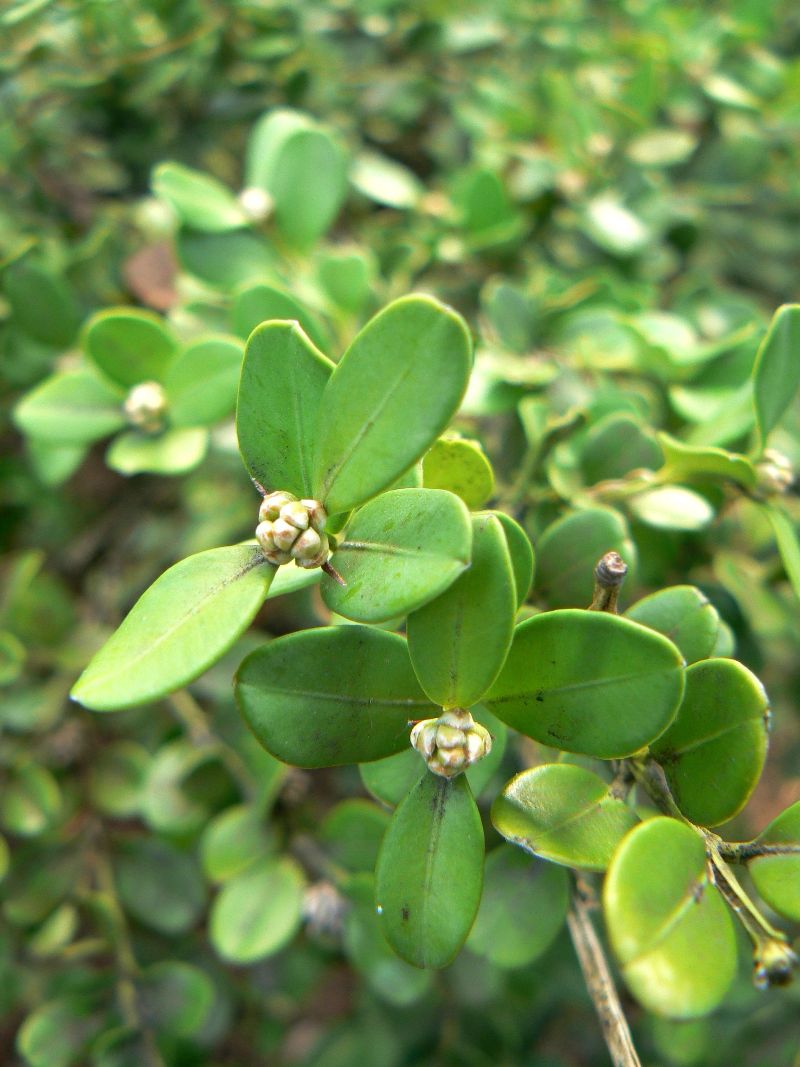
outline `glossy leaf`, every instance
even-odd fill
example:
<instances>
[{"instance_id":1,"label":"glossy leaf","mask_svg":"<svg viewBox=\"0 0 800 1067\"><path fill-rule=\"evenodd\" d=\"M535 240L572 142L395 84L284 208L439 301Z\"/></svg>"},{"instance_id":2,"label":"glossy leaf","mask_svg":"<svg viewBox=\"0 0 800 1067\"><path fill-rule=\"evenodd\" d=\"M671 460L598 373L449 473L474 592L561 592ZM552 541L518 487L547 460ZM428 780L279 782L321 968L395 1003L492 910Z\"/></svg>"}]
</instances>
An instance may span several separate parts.
<instances>
[{"instance_id":1,"label":"glossy leaf","mask_svg":"<svg viewBox=\"0 0 800 1067\"><path fill-rule=\"evenodd\" d=\"M759 780L766 756L769 718L769 706L766 694L759 680L741 664L731 659L709 659L687 668L683 701L671 726L651 747L652 754L663 767L673 794L682 812L695 824L713 826L727 821L743 808Z\"/></svg>"},{"instance_id":2,"label":"glossy leaf","mask_svg":"<svg viewBox=\"0 0 800 1067\"><path fill-rule=\"evenodd\" d=\"M226 961L238 964L248 964L275 954L291 940L300 926L305 880L301 869L292 859L285 857L278 859L266 859L252 866L225 884L213 903L210 914L209 937L216 951Z\"/></svg>"},{"instance_id":3,"label":"glossy leaf","mask_svg":"<svg viewBox=\"0 0 800 1067\"><path fill-rule=\"evenodd\" d=\"M144 381L161 381L169 363L177 351L177 342L164 322L155 314L139 309L120 308L99 312L91 318L83 334L84 349L88 357L114 384L128 389Z\"/></svg>"},{"instance_id":4,"label":"glossy leaf","mask_svg":"<svg viewBox=\"0 0 800 1067\"><path fill-rule=\"evenodd\" d=\"M278 568L266 598L273 599L279 596L287 595L309 587L318 583L323 575L320 568L301 568L292 562Z\"/></svg>"},{"instance_id":5,"label":"glossy leaf","mask_svg":"<svg viewBox=\"0 0 800 1067\"><path fill-rule=\"evenodd\" d=\"M484 702L504 722L544 744L606 759L630 755L654 740L672 722L683 692L683 660L677 648L664 637L624 618L603 613L567 609L540 614L518 625L505 666Z\"/></svg>"},{"instance_id":6,"label":"glossy leaf","mask_svg":"<svg viewBox=\"0 0 800 1067\"><path fill-rule=\"evenodd\" d=\"M636 814L624 801L613 796L607 783L594 773L580 766L565 763L541 765L517 774L504 788L492 805L492 820L495 827L508 841L533 854L562 865L600 871L606 869L620 840L638 821Z\"/></svg>"},{"instance_id":7,"label":"glossy leaf","mask_svg":"<svg viewBox=\"0 0 800 1067\"><path fill-rule=\"evenodd\" d=\"M705 528L714 519L714 510L705 497L685 487L672 485L664 485L640 493L630 499L627 504L635 517L642 522L659 529L694 531Z\"/></svg>"},{"instance_id":8,"label":"glossy leaf","mask_svg":"<svg viewBox=\"0 0 800 1067\"><path fill-rule=\"evenodd\" d=\"M423 489L400 489L385 493L358 510L330 561L347 584L343 587L327 575L322 578L322 595L328 607L347 618L360 622L380 622L415 611L446 590L469 565L472 536L469 514L460 498L441 490Z\"/></svg>"},{"instance_id":9,"label":"glossy leaf","mask_svg":"<svg viewBox=\"0 0 800 1067\"><path fill-rule=\"evenodd\" d=\"M516 609L516 589L505 534L499 521L489 514L472 517L472 558L470 566L444 592L408 618L407 629L409 651L416 675L430 699L443 707L470 707L479 701L499 673L511 643Z\"/></svg>"},{"instance_id":10,"label":"glossy leaf","mask_svg":"<svg viewBox=\"0 0 800 1067\"><path fill-rule=\"evenodd\" d=\"M710 880L703 841L695 831L674 819L660 816L638 825L623 841L611 862L604 885L603 900L605 918L611 944L620 962L626 983L646 1009L674 1018L693 1018L707 1014L721 1002L733 980L736 968L736 943L732 922L727 906Z\"/></svg>"},{"instance_id":11,"label":"glossy leaf","mask_svg":"<svg viewBox=\"0 0 800 1067\"><path fill-rule=\"evenodd\" d=\"M563 925L568 907L569 885L567 873L563 868L530 858L516 849L503 845L490 851L486 859L483 896L475 923L467 941L467 947L500 968L507 969L525 966L542 955L551 945Z\"/></svg>"},{"instance_id":12,"label":"glossy leaf","mask_svg":"<svg viewBox=\"0 0 800 1067\"><path fill-rule=\"evenodd\" d=\"M757 845L765 848L765 854L757 856L748 862L749 873L758 892L765 902L779 914L800 923L800 800L785 810L770 823L757 839Z\"/></svg>"},{"instance_id":13,"label":"glossy leaf","mask_svg":"<svg viewBox=\"0 0 800 1067\"><path fill-rule=\"evenodd\" d=\"M227 187L212 176L175 162L160 163L154 170L152 181L153 192L170 204L183 224L198 231L217 233L239 228L248 224L248 219L235 197Z\"/></svg>"},{"instance_id":14,"label":"glossy leaf","mask_svg":"<svg viewBox=\"0 0 800 1067\"><path fill-rule=\"evenodd\" d=\"M236 696L241 711L261 744L280 759L295 766L318 767L367 762L404 750L409 742L409 720L429 717L434 712L414 676L405 639L397 635L357 625L307 630L272 641L245 658L236 676Z\"/></svg>"},{"instance_id":15,"label":"glossy leaf","mask_svg":"<svg viewBox=\"0 0 800 1067\"><path fill-rule=\"evenodd\" d=\"M500 521L505 535L515 581L517 596L517 606L520 607L526 600L532 583L534 570L534 551L529 538L527 534L520 524L510 516L500 511L491 511L486 513L494 516Z\"/></svg>"},{"instance_id":16,"label":"glossy leaf","mask_svg":"<svg viewBox=\"0 0 800 1067\"><path fill-rule=\"evenodd\" d=\"M718 448L689 445L665 433L659 433L658 440L664 455L664 466L660 474L664 479L681 480L694 477L703 478L711 477L732 481L747 488L753 488L757 480L756 468L747 457Z\"/></svg>"},{"instance_id":17,"label":"glossy leaf","mask_svg":"<svg viewBox=\"0 0 800 1067\"><path fill-rule=\"evenodd\" d=\"M292 295L272 285L261 282L246 287L236 294L231 309L232 328L237 335L246 341L254 329L268 320L295 320L315 346L321 351L325 350L329 343L329 339L314 315L299 301Z\"/></svg>"},{"instance_id":18,"label":"glossy leaf","mask_svg":"<svg viewBox=\"0 0 800 1067\"><path fill-rule=\"evenodd\" d=\"M662 589L638 601L625 612L626 617L663 634L677 646L688 664L712 656L716 644L720 621L717 611L700 590L693 586L683 585Z\"/></svg>"},{"instance_id":19,"label":"glossy leaf","mask_svg":"<svg viewBox=\"0 0 800 1067\"><path fill-rule=\"evenodd\" d=\"M267 322L252 333L246 347L238 399L236 422L240 450L249 473L268 491L283 490L293 493L300 498L313 496L313 451L322 396L334 365L317 350L296 322Z\"/></svg>"},{"instance_id":20,"label":"glossy leaf","mask_svg":"<svg viewBox=\"0 0 800 1067\"><path fill-rule=\"evenodd\" d=\"M477 442L460 438L445 437L438 439L423 458L423 483L426 487L445 489L458 495L470 509L481 508L494 492L494 475L490 462Z\"/></svg>"},{"instance_id":21,"label":"glossy leaf","mask_svg":"<svg viewBox=\"0 0 800 1067\"><path fill-rule=\"evenodd\" d=\"M594 581L593 572L597 561L608 551L617 551L633 571L638 558L625 521L617 512L604 508L589 508L568 513L549 526L537 542L537 572L536 587L549 605L556 608L567 607L584 607L591 602Z\"/></svg>"},{"instance_id":22,"label":"glossy leaf","mask_svg":"<svg viewBox=\"0 0 800 1067\"><path fill-rule=\"evenodd\" d=\"M342 358L325 391L320 413L313 497L323 500L331 513L347 511L381 492L421 457L447 425L464 395L471 366L471 340L464 321L453 311L429 296L413 295L396 300L373 318L358 334Z\"/></svg>"},{"instance_id":23,"label":"glossy leaf","mask_svg":"<svg viewBox=\"0 0 800 1067\"><path fill-rule=\"evenodd\" d=\"M449 780L427 773L396 810L386 834L376 869L376 902L385 936L400 957L418 967L441 968L451 962L468 935L478 909L482 889L484 840L480 817L467 782L463 776Z\"/></svg>"},{"instance_id":24,"label":"glossy leaf","mask_svg":"<svg viewBox=\"0 0 800 1067\"><path fill-rule=\"evenodd\" d=\"M800 384L800 304L789 304L781 307L776 311L766 335L759 348L753 372L756 420L762 449L771 430L776 426L792 401Z\"/></svg>"},{"instance_id":25,"label":"glossy leaf","mask_svg":"<svg viewBox=\"0 0 800 1067\"><path fill-rule=\"evenodd\" d=\"M94 657L73 688L72 698L94 710L112 711L151 702L191 682L225 653L248 627L265 597L276 569L265 562L258 548L246 545L215 549L193 555L169 568L139 599L121 625Z\"/></svg>"},{"instance_id":26,"label":"glossy leaf","mask_svg":"<svg viewBox=\"0 0 800 1067\"><path fill-rule=\"evenodd\" d=\"M113 469L124 475L147 473L175 475L191 470L198 465L207 451L208 443L208 431L202 427L188 427L180 429L169 429L159 434L150 436L134 429L118 436L110 445L106 454L106 463Z\"/></svg>"},{"instance_id":27,"label":"glossy leaf","mask_svg":"<svg viewBox=\"0 0 800 1067\"><path fill-rule=\"evenodd\" d=\"M243 358L244 346L234 338L220 336L197 340L188 345L170 365L165 375L164 386L169 406L169 424L175 428L209 426L233 415Z\"/></svg>"},{"instance_id":28,"label":"glossy leaf","mask_svg":"<svg viewBox=\"0 0 800 1067\"><path fill-rule=\"evenodd\" d=\"M426 771L425 765L418 752L409 746L393 755L380 760L365 763L360 765L359 769L363 785L371 795L385 804L394 807L405 797Z\"/></svg>"},{"instance_id":29,"label":"glossy leaf","mask_svg":"<svg viewBox=\"0 0 800 1067\"><path fill-rule=\"evenodd\" d=\"M14 410L14 421L23 432L44 441L81 445L90 443L107 436L124 426L126 421L122 408L123 395L118 391L89 371L71 371L57 374L46 379L24 397Z\"/></svg>"}]
</instances>

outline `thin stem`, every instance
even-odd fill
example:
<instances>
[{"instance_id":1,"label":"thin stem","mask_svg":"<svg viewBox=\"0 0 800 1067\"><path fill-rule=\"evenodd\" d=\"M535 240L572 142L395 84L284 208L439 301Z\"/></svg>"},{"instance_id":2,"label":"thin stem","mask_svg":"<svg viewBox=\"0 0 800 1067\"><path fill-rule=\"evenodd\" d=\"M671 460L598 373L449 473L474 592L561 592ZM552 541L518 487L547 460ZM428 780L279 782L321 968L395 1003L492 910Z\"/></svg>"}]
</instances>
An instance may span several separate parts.
<instances>
[{"instance_id":1,"label":"thin stem","mask_svg":"<svg viewBox=\"0 0 800 1067\"><path fill-rule=\"evenodd\" d=\"M612 551L605 554L597 563L594 573L595 582L593 598L588 610L599 611L616 614L618 610L617 602L620 589L628 570L627 564L617 552Z\"/></svg>"},{"instance_id":2,"label":"thin stem","mask_svg":"<svg viewBox=\"0 0 800 1067\"><path fill-rule=\"evenodd\" d=\"M207 748L215 753L224 765L246 799L253 800L257 794L257 785L237 751L215 734L206 713L196 700L185 690L179 690L169 695L169 701L178 719L184 727L192 742L199 748Z\"/></svg>"},{"instance_id":3,"label":"thin stem","mask_svg":"<svg viewBox=\"0 0 800 1067\"><path fill-rule=\"evenodd\" d=\"M581 967L588 991L592 999L609 1053L614 1067L641 1067L641 1062L634 1046L630 1031L604 951L591 920L590 905L577 886L573 893L567 917L567 922L573 944Z\"/></svg>"}]
</instances>

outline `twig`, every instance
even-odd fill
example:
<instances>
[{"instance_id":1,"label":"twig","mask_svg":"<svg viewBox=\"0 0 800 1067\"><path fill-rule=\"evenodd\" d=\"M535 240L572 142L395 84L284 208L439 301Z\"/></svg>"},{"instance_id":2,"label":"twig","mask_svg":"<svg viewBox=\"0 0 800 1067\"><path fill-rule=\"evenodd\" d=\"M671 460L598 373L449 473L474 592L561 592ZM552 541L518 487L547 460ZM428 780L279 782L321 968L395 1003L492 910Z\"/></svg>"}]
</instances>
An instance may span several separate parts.
<instances>
[{"instance_id":1,"label":"twig","mask_svg":"<svg viewBox=\"0 0 800 1067\"><path fill-rule=\"evenodd\" d=\"M601 944L591 920L589 904L579 889L575 887L567 915L567 922L573 944L580 963L586 985L594 1005L608 1050L614 1067L641 1067L641 1062L635 1049L628 1024Z\"/></svg>"}]
</instances>

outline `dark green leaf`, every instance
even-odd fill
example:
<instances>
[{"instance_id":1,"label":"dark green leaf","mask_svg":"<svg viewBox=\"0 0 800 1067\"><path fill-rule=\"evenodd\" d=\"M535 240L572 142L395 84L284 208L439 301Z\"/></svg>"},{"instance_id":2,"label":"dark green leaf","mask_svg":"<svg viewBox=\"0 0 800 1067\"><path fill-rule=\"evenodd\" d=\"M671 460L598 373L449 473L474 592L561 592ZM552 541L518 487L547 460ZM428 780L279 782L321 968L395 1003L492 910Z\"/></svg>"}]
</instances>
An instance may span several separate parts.
<instances>
[{"instance_id":1,"label":"dark green leaf","mask_svg":"<svg viewBox=\"0 0 800 1067\"><path fill-rule=\"evenodd\" d=\"M413 295L394 301L366 325L358 334L339 363L326 388L320 414L314 497L323 501L331 513L350 510L387 487L420 458L447 425L464 395L471 366L471 340L461 316L429 296Z\"/></svg>"},{"instance_id":2,"label":"dark green leaf","mask_svg":"<svg viewBox=\"0 0 800 1067\"><path fill-rule=\"evenodd\" d=\"M239 392L236 421L240 449L249 473L268 491L284 490L306 498L313 496L313 454L322 396L334 365L315 348L297 322L267 322L255 330L247 343Z\"/></svg>"},{"instance_id":3,"label":"dark green leaf","mask_svg":"<svg viewBox=\"0 0 800 1067\"><path fill-rule=\"evenodd\" d=\"M122 905L131 916L149 927L166 935L173 935L187 931L197 922L206 904L206 894L201 873L193 858L157 838L140 838L127 843L120 851L114 862L115 883Z\"/></svg>"},{"instance_id":4,"label":"dark green leaf","mask_svg":"<svg viewBox=\"0 0 800 1067\"><path fill-rule=\"evenodd\" d=\"M537 542L537 589L551 607L579 607L588 605L592 598L594 568L598 560L609 551L617 551L623 558L631 571L635 570L637 559L636 550L623 517L616 512L605 508L590 508L568 513L547 528Z\"/></svg>"},{"instance_id":5,"label":"dark green leaf","mask_svg":"<svg viewBox=\"0 0 800 1067\"><path fill-rule=\"evenodd\" d=\"M316 767L368 762L400 751L409 744L409 720L429 717L434 711L414 677L405 640L397 635L357 625L314 629L280 638L250 654L243 662L236 676L236 694L240 709L261 744L281 760L297 766Z\"/></svg>"},{"instance_id":6,"label":"dark green leaf","mask_svg":"<svg viewBox=\"0 0 800 1067\"><path fill-rule=\"evenodd\" d=\"M80 324L80 311L69 287L62 278L26 257L10 265L4 273L3 286L15 322L26 333L42 343L61 348L71 345Z\"/></svg>"},{"instance_id":7,"label":"dark green leaf","mask_svg":"<svg viewBox=\"0 0 800 1067\"><path fill-rule=\"evenodd\" d=\"M505 534L515 580L518 608L524 603L529 593L534 571L534 551L529 538L524 529L510 516L500 511L491 511L486 513L493 515L500 521Z\"/></svg>"},{"instance_id":8,"label":"dark green leaf","mask_svg":"<svg viewBox=\"0 0 800 1067\"><path fill-rule=\"evenodd\" d=\"M206 974L198 968L184 962L165 960L147 967L138 979L137 988L142 1010L148 1021L157 1031L179 1037L188 1037L200 1030L211 1011L215 994L213 984Z\"/></svg>"},{"instance_id":9,"label":"dark green leaf","mask_svg":"<svg viewBox=\"0 0 800 1067\"><path fill-rule=\"evenodd\" d=\"M320 826L320 839L335 862L348 871L359 872L370 872L374 869L379 850L390 818L385 810L366 800L360 799L349 799L337 804L326 816Z\"/></svg>"},{"instance_id":10,"label":"dark green leaf","mask_svg":"<svg viewBox=\"0 0 800 1067\"><path fill-rule=\"evenodd\" d=\"M546 745L607 759L631 755L655 739L672 722L683 692L683 660L677 648L664 637L624 618L603 613L567 609L537 615L519 625L505 665L484 703L506 723Z\"/></svg>"},{"instance_id":11,"label":"dark green leaf","mask_svg":"<svg viewBox=\"0 0 800 1067\"><path fill-rule=\"evenodd\" d=\"M660 590L640 600L625 612L626 617L661 633L672 641L679 649L688 664L711 656L716 644L720 620L717 611L700 590L693 586L683 585Z\"/></svg>"},{"instance_id":12,"label":"dark green leaf","mask_svg":"<svg viewBox=\"0 0 800 1067\"><path fill-rule=\"evenodd\" d=\"M170 568L142 595L121 625L87 667L72 691L72 698L95 710L117 710L156 700L192 681L227 651L249 625L265 597L275 572L256 547L244 545L210 550L191 556Z\"/></svg>"},{"instance_id":13,"label":"dark green leaf","mask_svg":"<svg viewBox=\"0 0 800 1067\"><path fill-rule=\"evenodd\" d=\"M605 870L620 840L639 821L634 811L611 793L608 784L597 775L582 767L565 763L541 765L516 775L505 787L492 806L492 820L495 827L509 842L545 859L568 866L593 870Z\"/></svg>"},{"instance_id":14,"label":"dark green leaf","mask_svg":"<svg viewBox=\"0 0 800 1067\"><path fill-rule=\"evenodd\" d=\"M480 817L467 782L463 775L449 780L427 773L396 810L386 834L376 869L376 901L385 936L400 957L418 967L441 968L451 962L468 935L478 909L482 889L484 840Z\"/></svg>"}]
</instances>

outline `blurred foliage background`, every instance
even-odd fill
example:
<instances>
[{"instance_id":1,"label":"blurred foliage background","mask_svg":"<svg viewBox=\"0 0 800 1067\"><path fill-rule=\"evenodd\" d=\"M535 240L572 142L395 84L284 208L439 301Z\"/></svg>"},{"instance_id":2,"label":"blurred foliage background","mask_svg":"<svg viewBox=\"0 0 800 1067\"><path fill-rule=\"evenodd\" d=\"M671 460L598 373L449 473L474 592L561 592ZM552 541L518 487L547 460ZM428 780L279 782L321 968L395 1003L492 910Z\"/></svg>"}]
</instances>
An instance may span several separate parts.
<instances>
[{"instance_id":1,"label":"blurred foliage background","mask_svg":"<svg viewBox=\"0 0 800 1067\"><path fill-rule=\"evenodd\" d=\"M84 367L85 323L100 309L130 305L155 312L183 345L211 332L241 339L261 317L299 317L334 355L385 300L417 288L446 299L468 318L478 342L477 371L458 428L481 440L496 469L496 501L523 520L537 548L536 606L588 604L593 563L606 548L619 548L634 567L625 602L668 584L696 583L721 613L737 656L761 675L773 700L774 728L768 772L731 836L752 836L799 794L798 606L763 512L751 498L702 481L655 509L614 489L631 469L660 467L659 429L689 444L747 451L753 424L750 369L774 307L797 298L800 267L800 10L792 3L675 4L652 0L525 2L197 0L11 0L0 14L0 388L2 569L0 573L0 1046L4 1063L41 1067L153 1065L510 1065L528 1067L606 1063L606 1053L565 931L535 959L498 966L484 937L438 976L396 962L370 923L368 876L387 816L352 772L291 772L258 748L233 708L229 678L242 653L264 638L325 621L324 608L308 589L270 602L253 633L187 693L138 711L96 716L67 702L75 676L146 585L183 554L251 536L256 507L227 418L211 427L204 455L176 465L185 474L124 476L103 443L59 437L59 411L32 424L20 404L54 375ZM626 999L645 1063L798 1065L798 991L755 992L743 951L740 981L716 1017L682 1025L650 1017ZM269 188L275 212L218 223L247 182L246 155L259 119L285 107L302 113L330 149L324 166L302 161L294 182ZM151 172L167 159L212 176L231 192L201 199L193 214ZM769 441L796 466L800 458L800 412L795 403ZM537 753L509 751L482 801ZM331 216L297 227L303 204L328 196ZM781 504L794 525L800 513L791 492ZM349 871L349 897L332 886Z\"/></svg>"}]
</instances>

